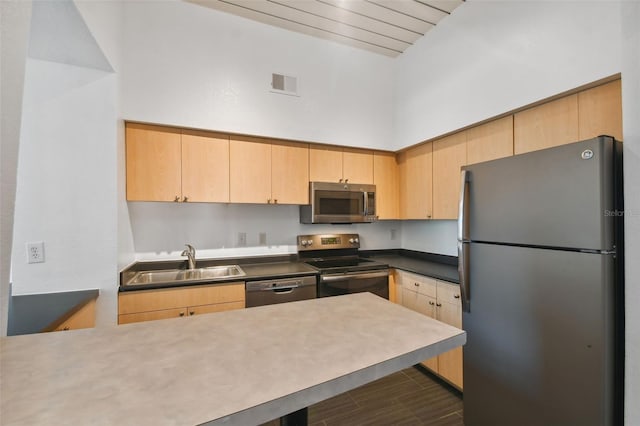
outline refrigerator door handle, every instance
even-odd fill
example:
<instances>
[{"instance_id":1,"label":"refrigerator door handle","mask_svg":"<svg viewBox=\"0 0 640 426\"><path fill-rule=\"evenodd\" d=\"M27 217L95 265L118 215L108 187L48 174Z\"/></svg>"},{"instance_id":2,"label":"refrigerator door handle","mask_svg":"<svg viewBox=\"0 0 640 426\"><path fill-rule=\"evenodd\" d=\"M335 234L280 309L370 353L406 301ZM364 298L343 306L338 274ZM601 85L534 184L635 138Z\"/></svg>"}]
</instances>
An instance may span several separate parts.
<instances>
[{"instance_id":1,"label":"refrigerator door handle","mask_svg":"<svg viewBox=\"0 0 640 426\"><path fill-rule=\"evenodd\" d=\"M459 240L458 245L458 268L460 284L460 288L462 307L462 312L470 312L470 304L469 259L469 251L470 245Z\"/></svg>"},{"instance_id":2,"label":"refrigerator door handle","mask_svg":"<svg viewBox=\"0 0 640 426\"><path fill-rule=\"evenodd\" d=\"M469 226L468 219L468 204L467 204L469 193L468 189L469 177L469 172L466 170L461 170L461 180L458 215L458 233L457 237L459 242L468 241Z\"/></svg>"}]
</instances>

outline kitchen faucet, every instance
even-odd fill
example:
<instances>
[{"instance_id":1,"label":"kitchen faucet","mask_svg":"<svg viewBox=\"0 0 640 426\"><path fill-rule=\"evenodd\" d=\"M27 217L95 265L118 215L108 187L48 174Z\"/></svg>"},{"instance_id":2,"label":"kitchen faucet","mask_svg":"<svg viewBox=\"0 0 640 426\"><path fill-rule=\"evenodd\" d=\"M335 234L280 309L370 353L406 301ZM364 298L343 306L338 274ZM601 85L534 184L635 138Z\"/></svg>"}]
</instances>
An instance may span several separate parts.
<instances>
[{"instance_id":1,"label":"kitchen faucet","mask_svg":"<svg viewBox=\"0 0 640 426\"><path fill-rule=\"evenodd\" d=\"M190 244L186 244L184 245L188 248L181 253L181 256L187 256L188 260L188 269L191 270L195 269L196 262L195 255L196 251L193 246L189 245Z\"/></svg>"}]
</instances>

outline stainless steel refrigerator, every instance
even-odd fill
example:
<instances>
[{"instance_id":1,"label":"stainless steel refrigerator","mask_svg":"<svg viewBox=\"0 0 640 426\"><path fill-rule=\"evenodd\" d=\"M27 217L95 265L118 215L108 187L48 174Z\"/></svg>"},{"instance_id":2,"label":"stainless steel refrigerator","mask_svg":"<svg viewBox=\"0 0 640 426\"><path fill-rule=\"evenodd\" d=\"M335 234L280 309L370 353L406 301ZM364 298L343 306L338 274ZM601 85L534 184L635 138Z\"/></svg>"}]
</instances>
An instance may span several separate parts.
<instances>
[{"instance_id":1,"label":"stainless steel refrigerator","mask_svg":"<svg viewBox=\"0 0 640 426\"><path fill-rule=\"evenodd\" d=\"M463 327L467 333L467 342L463 349L464 363L464 426L531 425L600 425L622 424L624 363L623 268L623 250L622 144L609 137L602 136L590 140L463 167L458 230L459 267L463 305Z\"/></svg>"}]
</instances>

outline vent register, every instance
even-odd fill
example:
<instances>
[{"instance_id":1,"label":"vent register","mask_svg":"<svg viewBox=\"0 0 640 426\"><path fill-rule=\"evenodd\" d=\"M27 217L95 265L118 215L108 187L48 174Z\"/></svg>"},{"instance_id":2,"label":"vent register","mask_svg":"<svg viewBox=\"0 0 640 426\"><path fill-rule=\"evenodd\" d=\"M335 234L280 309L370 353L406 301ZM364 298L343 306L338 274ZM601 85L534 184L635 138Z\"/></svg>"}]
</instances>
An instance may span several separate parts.
<instances>
[{"instance_id":1,"label":"vent register","mask_svg":"<svg viewBox=\"0 0 640 426\"><path fill-rule=\"evenodd\" d=\"M271 92L294 96L298 96L297 87L297 77L280 74L272 73Z\"/></svg>"}]
</instances>

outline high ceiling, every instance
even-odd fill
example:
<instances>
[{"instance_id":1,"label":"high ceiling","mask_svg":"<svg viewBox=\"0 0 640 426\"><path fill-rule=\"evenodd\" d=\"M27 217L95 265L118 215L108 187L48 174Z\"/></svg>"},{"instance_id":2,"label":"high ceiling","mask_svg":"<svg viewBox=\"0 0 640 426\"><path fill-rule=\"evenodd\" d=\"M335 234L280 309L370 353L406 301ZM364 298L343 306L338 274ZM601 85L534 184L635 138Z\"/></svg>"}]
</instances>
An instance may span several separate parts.
<instances>
[{"instance_id":1,"label":"high ceiling","mask_svg":"<svg viewBox=\"0 0 640 426\"><path fill-rule=\"evenodd\" d=\"M185 0L207 7L230 13L264 23L310 35L331 40L392 57L396 57L452 12L464 0Z\"/></svg>"}]
</instances>

